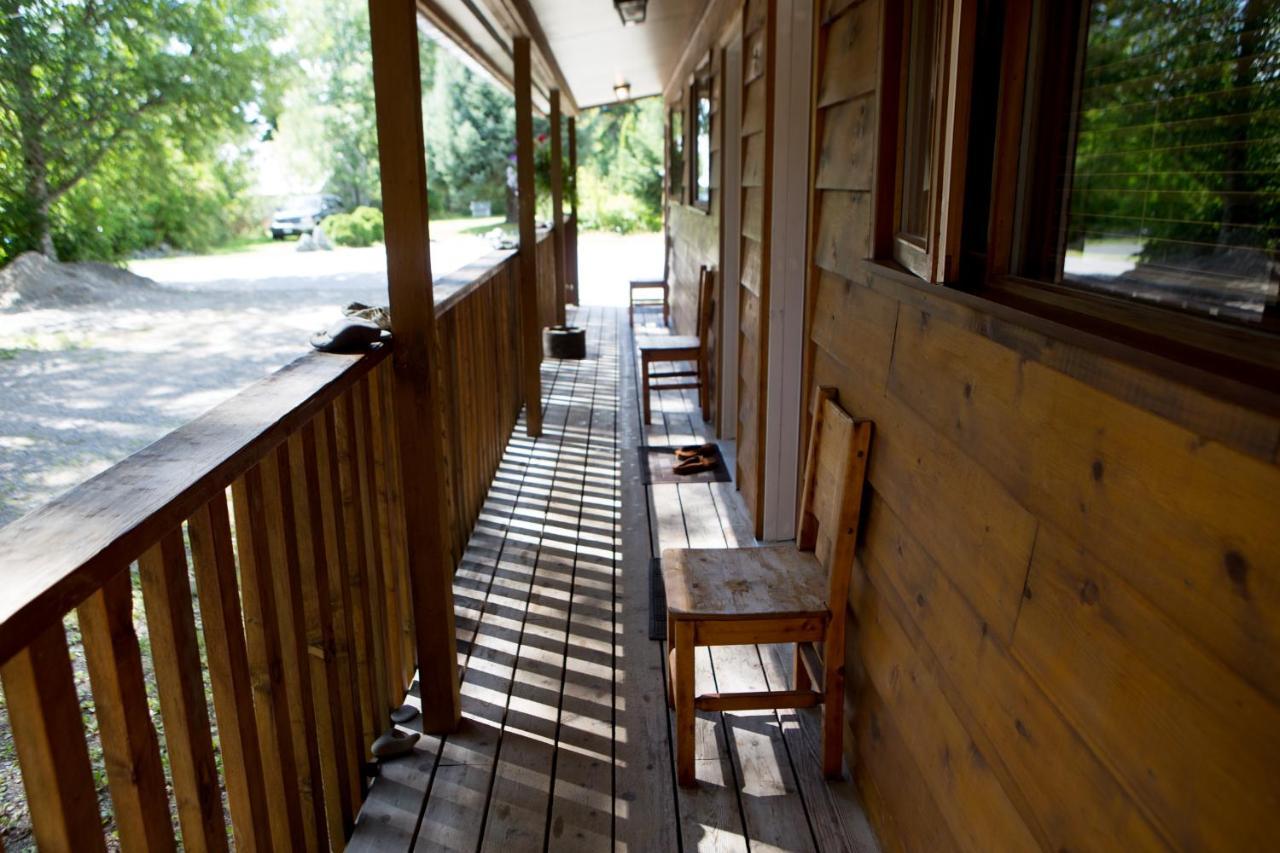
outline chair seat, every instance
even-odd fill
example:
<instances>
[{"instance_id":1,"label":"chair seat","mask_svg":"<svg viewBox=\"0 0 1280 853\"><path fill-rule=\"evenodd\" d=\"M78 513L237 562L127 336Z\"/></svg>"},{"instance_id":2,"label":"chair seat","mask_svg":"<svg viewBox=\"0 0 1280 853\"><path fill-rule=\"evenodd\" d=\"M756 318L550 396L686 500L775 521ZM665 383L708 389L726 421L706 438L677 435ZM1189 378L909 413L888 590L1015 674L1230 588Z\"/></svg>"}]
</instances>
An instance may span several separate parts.
<instances>
[{"instance_id":1,"label":"chair seat","mask_svg":"<svg viewBox=\"0 0 1280 853\"><path fill-rule=\"evenodd\" d=\"M736 549L669 549L663 552L662 571L666 592L668 611L673 618L720 619L749 619L764 616L804 617L825 617L830 615L826 600L827 572L812 552L801 552L792 544Z\"/></svg>"},{"instance_id":2,"label":"chair seat","mask_svg":"<svg viewBox=\"0 0 1280 853\"><path fill-rule=\"evenodd\" d=\"M700 347L700 340L695 336L678 336L657 335L653 336L641 336L637 338L637 347L643 351L654 351L675 350L696 349Z\"/></svg>"}]
</instances>

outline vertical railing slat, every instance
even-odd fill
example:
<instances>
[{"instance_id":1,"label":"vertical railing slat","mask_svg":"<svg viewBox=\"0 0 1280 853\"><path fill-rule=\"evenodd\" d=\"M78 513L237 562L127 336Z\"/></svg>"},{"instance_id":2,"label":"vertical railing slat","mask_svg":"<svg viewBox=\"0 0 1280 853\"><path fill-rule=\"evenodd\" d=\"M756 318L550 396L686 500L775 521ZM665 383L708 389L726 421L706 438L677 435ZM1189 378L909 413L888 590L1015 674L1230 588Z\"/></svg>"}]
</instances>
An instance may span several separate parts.
<instances>
[{"instance_id":1,"label":"vertical railing slat","mask_svg":"<svg viewBox=\"0 0 1280 853\"><path fill-rule=\"evenodd\" d=\"M364 532L369 528L364 504L359 447L353 396L349 391L337 401L334 420L337 463L341 490L347 549L347 581L352 605L351 609L359 703L363 753L367 761L372 758L370 748L373 741L380 732L381 718L380 704L377 700L374 630L371 621L368 556Z\"/></svg>"},{"instance_id":2,"label":"vertical railing slat","mask_svg":"<svg viewBox=\"0 0 1280 853\"><path fill-rule=\"evenodd\" d=\"M349 757L344 748L340 694L335 657L332 614L327 574L330 552L326 546L320 494L323 487L319 478L314 420L289 438L287 443L298 552L299 583L302 607L301 613L310 673L316 732L324 794L323 799L330 838L336 843L349 837L354 821L347 768Z\"/></svg>"},{"instance_id":3,"label":"vertical railing slat","mask_svg":"<svg viewBox=\"0 0 1280 853\"><path fill-rule=\"evenodd\" d=\"M32 638L31 643L0 668L11 728L29 804L35 841L42 850L105 851L100 814L64 629L60 620Z\"/></svg>"},{"instance_id":4,"label":"vertical railing slat","mask_svg":"<svg viewBox=\"0 0 1280 853\"><path fill-rule=\"evenodd\" d=\"M203 684L184 542L181 529L177 527L144 553L139 560L145 610L165 732L166 744L185 849L194 851L227 849L227 834Z\"/></svg>"},{"instance_id":5,"label":"vertical railing slat","mask_svg":"<svg viewBox=\"0 0 1280 853\"><path fill-rule=\"evenodd\" d=\"M253 689L226 494L220 491L187 521L207 653L223 767L237 850L268 850L272 847L263 762L253 704Z\"/></svg>"},{"instance_id":6,"label":"vertical railing slat","mask_svg":"<svg viewBox=\"0 0 1280 853\"><path fill-rule=\"evenodd\" d=\"M157 735L150 714L138 639L134 627L130 572L126 567L77 608L112 802L121 843L124 850L175 850L166 784Z\"/></svg>"},{"instance_id":7,"label":"vertical railing slat","mask_svg":"<svg viewBox=\"0 0 1280 853\"><path fill-rule=\"evenodd\" d=\"M369 421L367 425L367 434L370 440L373 461L374 487L378 508L379 530L385 617L381 624L386 652L387 679L384 684L388 707L395 708L402 703L406 686L403 682L403 648L399 634L400 615L399 582L396 566L392 512L389 497L389 476L387 460L385 412L383 407L384 383L381 374L376 370L370 373L367 385Z\"/></svg>"},{"instance_id":8,"label":"vertical railing slat","mask_svg":"<svg viewBox=\"0 0 1280 853\"><path fill-rule=\"evenodd\" d=\"M253 467L231 485L240 564L247 649L254 694L271 832L275 849L288 849L303 836L303 821L287 698L285 691L280 637L266 522L264 487L260 467Z\"/></svg>"},{"instance_id":9,"label":"vertical railing slat","mask_svg":"<svg viewBox=\"0 0 1280 853\"><path fill-rule=\"evenodd\" d=\"M328 848L328 830L325 818L318 744L299 578L300 571L295 526L295 512L287 447L282 444L260 462L264 492L269 552L271 559L271 577L274 583L286 696L303 813L303 846L309 850Z\"/></svg>"},{"instance_id":10,"label":"vertical railing slat","mask_svg":"<svg viewBox=\"0 0 1280 853\"><path fill-rule=\"evenodd\" d=\"M389 391L394 380L391 364L388 360L380 368L383 372L381 397L386 447L388 491L388 506L390 521L393 563L397 581L398 622L399 640L401 646L402 676L406 689L412 683L416 667L415 660L414 628L410 596L405 528L407 521L404 514L401 458L395 418L393 396Z\"/></svg>"},{"instance_id":11,"label":"vertical railing slat","mask_svg":"<svg viewBox=\"0 0 1280 853\"><path fill-rule=\"evenodd\" d=\"M336 408L331 404L317 419L315 425L316 448L315 455L320 485L322 523L325 539L327 580L333 626L333 643L339 698L339 722L346 756L347 786L350 808L353 814L357 813L363 798L363 777L361 769L365 754L362 743L358 678L352 667L356 664L351 593L345 568L349 553L342 485L336 451Z\"/></svg>"},{"instance_id":12,"label":"vertical railing slat","mask_svg":"<svg viewBox=\"0 0 1280 853\"><path fill-rule=\"evenodd\" d=\"M360 493L364 522L364 538L369 600L367 614L373 642L374 664L374 731L379 734L387 723L387 712L400 704L400 697L388 700L388 660L385 627L386 623L383 551L381 547L379 512L379 503L377 497L370 423L368 379L352 388L355 445Z\"/></svg>"}]
</instances>

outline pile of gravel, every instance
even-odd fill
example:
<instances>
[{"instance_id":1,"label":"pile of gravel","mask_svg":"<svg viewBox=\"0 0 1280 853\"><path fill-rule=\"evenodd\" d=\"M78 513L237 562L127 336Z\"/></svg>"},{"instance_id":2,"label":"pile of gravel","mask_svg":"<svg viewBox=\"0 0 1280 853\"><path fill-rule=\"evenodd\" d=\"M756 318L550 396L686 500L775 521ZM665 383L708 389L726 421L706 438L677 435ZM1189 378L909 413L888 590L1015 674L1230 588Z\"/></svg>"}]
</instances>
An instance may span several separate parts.
<instances>
[{"instance_id":1,"label":"pile of gravel","mask_svg":"<svg viewBox=\"0 0 1280 853\"><path fill-rule=\"evenodd\" d=\"M55 308L113 301L155 287L152 280L111 265L92 262L62 263L51 261L38 252L26 252L0 270L0 309L20 310L42 308Z\"/></svg>"}]
</instances>

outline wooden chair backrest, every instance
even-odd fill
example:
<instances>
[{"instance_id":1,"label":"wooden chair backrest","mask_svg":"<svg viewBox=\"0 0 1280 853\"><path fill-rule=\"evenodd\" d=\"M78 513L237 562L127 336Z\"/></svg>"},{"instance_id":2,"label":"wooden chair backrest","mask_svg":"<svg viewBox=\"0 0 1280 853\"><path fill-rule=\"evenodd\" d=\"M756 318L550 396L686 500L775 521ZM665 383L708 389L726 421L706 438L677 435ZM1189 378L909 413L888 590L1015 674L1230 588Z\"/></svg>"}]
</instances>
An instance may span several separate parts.
<instances>
[{"instance_id":1,"label":"wooden chair backrest","mask_svg":"<svg viewBox=\"0 0 1280 853\"><path fill-rule=\"evenodd\" d=\"M800 550L813 551L827 569L829 578L828 603L833 609L847 601L873 426L872 421L855 419L838 404L835 388L823 387L817 390L806 462L797 543Z\"/></svg>"},{"instance_id":2,"label":"wooden chair backrest","mask_svg":"<svg viewBox=\"0 0 1280 853\"><path fill-rule=\"evenodd\" d=\"M700 342L706 345L712 321L715 274L715 270L704 265L700 268L697 316L697 328L696 333Z\"/></svg>"}]
</instances>

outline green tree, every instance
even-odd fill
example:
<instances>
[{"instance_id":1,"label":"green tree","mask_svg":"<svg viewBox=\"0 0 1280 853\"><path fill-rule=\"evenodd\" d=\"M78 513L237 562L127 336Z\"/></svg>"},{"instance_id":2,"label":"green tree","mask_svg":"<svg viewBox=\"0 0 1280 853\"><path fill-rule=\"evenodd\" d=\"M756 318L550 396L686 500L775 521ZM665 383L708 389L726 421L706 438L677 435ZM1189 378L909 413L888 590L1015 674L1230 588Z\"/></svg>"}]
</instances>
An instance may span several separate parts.
<instances>
[{"instance_id":1,"label":"green tree","mask_svg":"<svg viewBox=\"0 0 1280 853\"><path fill-rule=\"evenodd\" d=\"M54 207L117 151L145 140L170 139L192 160L211 156L230 133L244 133L271 111L273 54L270 46L278 28L265 0L4 0L0 8L0 168L6 220L17 232L6 252L35 247L52 258L57 256L51 224Z\"/></svg>"},{"instance_id":2,"label":"green tree","mask_svg":"<svg viewBox=\"0 0 1280 853\"><path fill-rule=\"evenodd\" d=\"M298 65L302 81L292 95L290 108L296 115L307 114L302 124L317 132L303 134L314 163L326 175L325 188L352 207L378 203L381 194L372 72L372 59L367 0L333 0L320 10L312 3L299 0L291 5L292 35L297 45Z\"/></svg>"},{"instance_id":3,"label":"green tree","mask_svg":"<svg viewBox=\"0 0 1280 853\"><path fill-rule=\"evenodd\" d=\"M448 54L434 41L424 39L423 52L431 57L435 72L424 92L425 133L433 208L442 212L465 213L471 201L491 201L496 214L503 212L506 205L506 181L508 158L514 151L514 100L511 94Z\"/></svg>"},{"instance_id":4,"label":"green tree","mask_svg":"<svg viewBox=\"0 0 1280 853\"><path fill-rule=\"evenodd\" d=\"M663 183L663 102L658 96L604 106L584 111L577 120L579 167L577 192L582 209L579 218L584 227L618 231L655 230L660 227Z\"/></svg>"}]
</instances>

